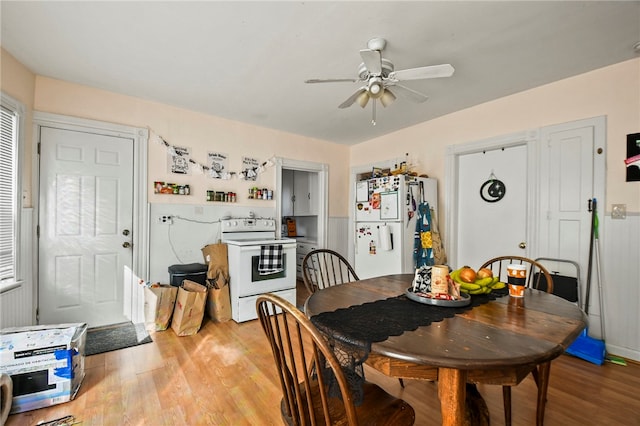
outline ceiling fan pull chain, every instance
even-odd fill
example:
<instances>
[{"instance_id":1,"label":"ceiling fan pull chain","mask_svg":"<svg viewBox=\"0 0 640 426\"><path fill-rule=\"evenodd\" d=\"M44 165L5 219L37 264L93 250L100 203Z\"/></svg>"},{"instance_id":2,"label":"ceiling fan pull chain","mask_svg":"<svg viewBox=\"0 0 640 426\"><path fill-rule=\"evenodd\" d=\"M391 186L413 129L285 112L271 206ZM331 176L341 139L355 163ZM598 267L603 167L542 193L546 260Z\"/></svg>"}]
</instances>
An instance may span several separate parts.
<instances>
[{"instance_id":1,"label":"ceiling fan pull chain","mask_svg":"<svg viewBox=\"0 0 640 426\"><path fill-rule=\"evenodd\" d=\"M377 103L375 98L373 99L372 108L372 125L376 126L376 103Z\"/></svg>"}]
</instances>

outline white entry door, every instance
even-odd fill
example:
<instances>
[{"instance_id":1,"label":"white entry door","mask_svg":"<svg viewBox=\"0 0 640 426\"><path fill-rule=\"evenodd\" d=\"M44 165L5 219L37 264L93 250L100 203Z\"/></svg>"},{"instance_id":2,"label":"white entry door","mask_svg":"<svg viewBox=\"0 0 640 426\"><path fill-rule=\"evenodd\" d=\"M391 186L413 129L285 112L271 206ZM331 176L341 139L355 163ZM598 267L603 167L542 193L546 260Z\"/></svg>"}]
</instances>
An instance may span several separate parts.
<instances>
[{"instance_id":1,"label":"white entry door","mask_svg":"<svg viewBox=\"0 0 640 426\"><path fill-rule=\"evenodd\" d=\"M457 201L458 211L457 252L456 259L458 264L451 267L467 265L477 269L486 261L494 257L504 255L514 255L527 256L526 246L527 242L527 147L524 141L521 145L490 149L462 155L458 158ZM493 178L495 185L502 185L502 194L494 187L490 190Z\"/></svg>"},{"instance_id":2,"label":"white entry door","mask_svg":"<svg viewBox=\"0 0 640 426\"><path fill-rule=\"evenodd\" d=\"M38 316L40 324L84 322L92 327L126 321L124 303L125 274L130 273L132 261L133 185L133 140L128 138L41 126L40 143L39 269Z\"/></svg>"},{"instance_id":3,"label":"white entry door","mask_svg":"<svg viewBox=\"0 0 640 426\"><path fill-rule=\"evenodd\" d=\"M541 129L540 210L540 253L545 257L564 259L577 262L581 267L582 301L586 301L585 288L589 258L591 227L591 213L588 209L590 199L597 198L600 223L604 222L605 203L604 196L604 152L596 147L604 147L604 118L586 120L548 127ZM575 268L563 263L551 264L550 269L571 276L575 275ZM595 301L591 298L590 305Z\"/></svg>"}]
</instances>

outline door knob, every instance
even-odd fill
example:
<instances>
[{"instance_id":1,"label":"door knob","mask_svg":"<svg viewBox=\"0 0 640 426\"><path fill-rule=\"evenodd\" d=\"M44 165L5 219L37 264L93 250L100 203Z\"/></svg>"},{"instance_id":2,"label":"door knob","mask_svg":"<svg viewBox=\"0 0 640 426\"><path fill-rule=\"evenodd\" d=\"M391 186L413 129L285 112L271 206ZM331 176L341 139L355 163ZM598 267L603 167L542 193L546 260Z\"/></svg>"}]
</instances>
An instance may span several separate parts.
<instances>
[{"instance_id":1,"label":"door knob","mask_svg":"<svg viewBox=\"0 0 640 426\"><path fill-rule=\"evenodd\" d=\"M121 245L125 248L127 248L131 247L131 243L127 242L125 242Z\"/></svg>"},{"instance_id":2,"label":"door knob","mask_svg":"<svg viewBox=\"0 0 640 426\"><path fill-rule=\"evenodd\" d=\"M125 236L127 236L131 233L130 232L128 229L124 229L126 230L123 230L122 234Z\"/></svg>"},{"instance_id":3,"label":"door knob","mask_svg":"<svg viewBox=\"0 0 640 426\"><path fill-rule=\"evenodd\" d=\"M526 249L526 242L520 242L519 244L519 248L522 249Z\"/></svg>"}]
</instances>

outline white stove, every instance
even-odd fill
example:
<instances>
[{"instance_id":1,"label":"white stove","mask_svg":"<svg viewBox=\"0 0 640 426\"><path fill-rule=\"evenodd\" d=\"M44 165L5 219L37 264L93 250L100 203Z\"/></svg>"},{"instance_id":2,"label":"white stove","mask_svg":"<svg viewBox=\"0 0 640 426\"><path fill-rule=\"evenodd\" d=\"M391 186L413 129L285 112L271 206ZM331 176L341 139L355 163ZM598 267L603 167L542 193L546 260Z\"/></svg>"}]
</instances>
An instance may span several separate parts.
<instances>
[{"instance_id":1,"label":"white stove","mask_svg":"<svg viewBox=\"0 0 640 426\"><path fill-rule=\"evenodd\" d=\"M294 239L276 237L276 224L275 219L265 218L233 218L221 220L221 241L227 244L230 281L230 288L232 319L239 323L257 318L255 303L258 296L265 293L274 293L296 305L296 243ZM263 275L257 270L262 246L281 245L283 258L283 270L275 273Z\"/></svg>"}]
</instances>

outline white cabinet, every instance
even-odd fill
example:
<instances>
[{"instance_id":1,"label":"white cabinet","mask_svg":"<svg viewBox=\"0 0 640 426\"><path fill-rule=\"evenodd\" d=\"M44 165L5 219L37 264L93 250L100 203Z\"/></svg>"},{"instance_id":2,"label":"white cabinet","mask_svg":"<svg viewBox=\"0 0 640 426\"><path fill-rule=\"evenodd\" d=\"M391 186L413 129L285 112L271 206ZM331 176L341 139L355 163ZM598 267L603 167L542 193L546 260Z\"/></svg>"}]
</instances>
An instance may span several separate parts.
<instances>
[{"instance_id":1,"label":"white cabinet","mask_svg":"<svg viewBox=\"0 0 640 426\"><path fill-rule=\"evenodd\" d=\"M304 171L282 169L282 181L283 185L282 192L282 217L293 216L306 216L318 214L318 189L317 174Z\"/></svg>"},{"instance_id":2,"label":"white cabinet","mask_svg":"<svg viewBox=\"0 0 640 426\"><path fill-rule=\"evenodd\" d=\"M293 202L294 198L294 170L282 169L282 188L281 192L282 206L282 217L289 217L294 215L294 206Z\"/></svg>"},{"instance_id":3,"label":"white cabinet","mask_svg":"<svg viewBox=\"0 0 640 426\"><path fill-rule=\"evenodd\" d=\"M298 241L296 249L296 274L298 279L303 279L302 272L302 262L305 256L310 252L317 249L317 244L314 242L302 241Z\"/></svg>"},{"instance_id":4,"label":"white cabinet","mask_svg":"<svg viewBox=\"0 0 640 426\"><path fill-rule=\"evenodd\" d=\"M294 214L298 216L314 214L313 209L312 195L316 196L317 194L313 193L311 186L311 181L310 174L307 172L294 171Z\"/></svg>"}]
</instances>

